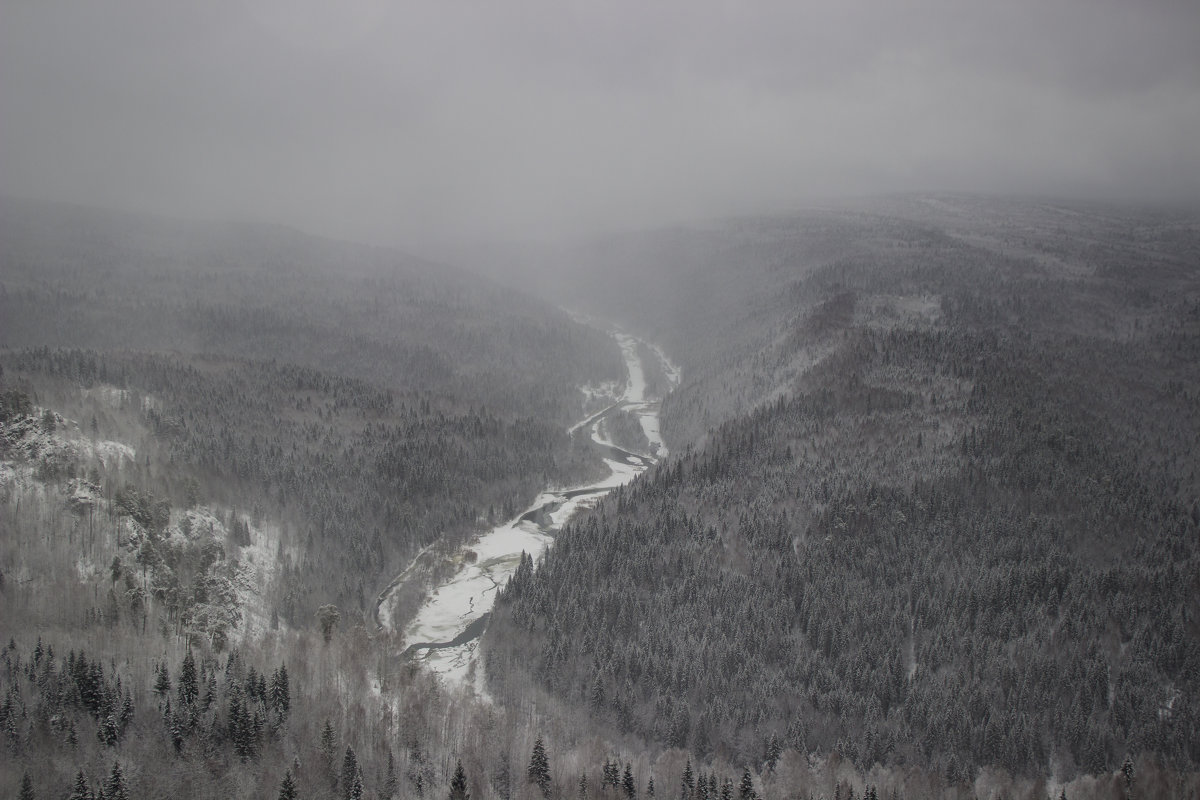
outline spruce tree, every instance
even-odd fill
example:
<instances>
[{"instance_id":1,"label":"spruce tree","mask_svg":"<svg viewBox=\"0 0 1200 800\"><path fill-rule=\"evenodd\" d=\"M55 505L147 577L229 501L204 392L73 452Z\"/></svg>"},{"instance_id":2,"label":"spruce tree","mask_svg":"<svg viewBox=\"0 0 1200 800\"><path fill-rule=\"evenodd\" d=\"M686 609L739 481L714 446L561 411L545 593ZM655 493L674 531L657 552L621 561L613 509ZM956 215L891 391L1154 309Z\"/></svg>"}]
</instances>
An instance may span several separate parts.
<instances>
[{"instance_id":1,"label":"spruce tree","mask_svg":"<svg viewBox=\"0 0 1200 800\"><path fill-rule=\"evenodd\" d=\"M690 757L686 762L680 781L680 796L681 800L691 800L694 790L694 777Z\"/></svg>"},{"instance_id":2,"label":"spruce tree","mask_svg":"<svg viewBox=\"0 0 1200 800\"><path fill-rule=\"evenodd\" d=\"M620 784L620 772L619 763L615 760L610 761L606 757L602 770L602 788L611 787L616 790Z\"/></svg>"},{"instance_id":3,"label":"spruce tree","mask_svg":"<svg viewBox=\"0 0 1200 800\"><path fill-rule=\"evenodd\" d=\"M586 773L581 773L580 779L578 785L577 797L581 800L586 800L589 794L588 785L588 781Z\"/></svg>"},{"instance_id":4,"label":"spruce tree","mask_svg":"<svg viewBox=\"0 0 1200 800\"><path fill-rule=\"evenodd\" d=\"M107 746L113 746L120 740L120 731L116 718L111 714L106 714L97 722L97 736L98 740Z\"/></svg>"},{"instance_id":5,"label":"spruce tree","mask_svg":"<svg viewBox=\"0 0 1200 800\"><path fill-rule=\"evenodd\" d=\"M622 787L627 800L633 800L637 795L636 786L631 767L631 763L627 762L625 766L622 781Z\"/></svg>"},{"instance_id":6,"label":"spruce tree","mask_svg":"<svg viewBox=\"0 0 1200 800\"><path fill-rule=\"evenodd\" d=\"M551 784L549 763L542 736L538 735L533 748L529 765L527 771L528 782L538 786L544 797L549 797Z\"/></svg>"},{"instance_id":7,"label":"spruce tree","mask_svg":"<svg viewBox=\"0 0 1200 800\"><path fill-rule=\"evenodd\" d=\"M186 653L182 664L177 687L178 697L182 704L189 705L197 699L199 691L195 660L190 647Z\"/></svg>"},{"instance_id":8,"label":"spruce tree","mask_svg":"<svg viewBox=\"0 0 1200 800\"><path fill-rule=\"evenodd\" d=\"M108 800L128 800L127 790L124 777L118 761L114 761L113 767L108 779L105 784L103 790L104 797Z\"/></svg>"},{"instance_id":9,"label":"spruce tree","mask_svg":"<svg viewBox=\"0 0 1200 800\"><path fill-rule=\"evenodd\" d=\"M470 800L470 795L467 789L467 782L461 759L458 759L455 770L451 783L448 798L450 800Z\"/></svg>"},{"instance_id":10,"label":"spruce tree","mask_svg":"<svg viewBox=\"0 0 1200 800\"><path fill-rule=\"evenodd\" d=\"M78 772L70 794L66 800L92 800L93 795L89 787L86 775L81 768Z\"/></svg>"},{"instance_id":11,"label":"spruce tree","mask_svg":"<svg viewBox=\"0 0 1200 800\"><path fill-rule=\"evenodd\" d=\"M598 710L604 703L605 696L604 685L600 673L597 671L589 695L589 705L594 710Z\"/></svg>"},{"instance_id":12,"label":"spruce tree","mask_svg":"<svg viewBox=\"0 0 1200 800\"><path fill-rule=\"evenodd\" d=\"M279 669L273 673L269 689L271 707L276 713L280 721L285 720L290 711L290 680L285 665L281 665Z\"/></svg>"},{"instance_id":13,"label":"spruce tree","mask_svg":"<svg viewBox=\"0 0 1200 800\"><path fill-rule=\"evenodd\" d=\"M168 696L171 689L171 683L167 666L164 662L156 666L156 676L153 691L161 698Z\"/></svg>"},{"instance_id":14,"label":"spruce tree","mask_svg":"<svg viewBox=\"0 0 1200 800\"><path fill-rule=\"evenodd\" d=\"M754 800L755 794L753 784L753 779L750 770L746 766L739 787L739 800Z\"/></svg>"},{"instance_id":15,"label":"spruce tree","mask_svg":"<svg viewBox=\"0 0 1200 800\"><path fill-rule=\"evenodd\" d=\"M290 769L285 772L285 776L281 782L278 800L297 800L298 794Z\"/></svg>"},{"instance_id":16,"label":"spruce tree","mask_svg":"<svg viewBox=\"0 0 1200 800\"><path fill-rule=\"evenodd\" d=\"M358 770L358 765L356 755L351 747L347 746L344 755L341 774L341 782L344 799L349 800L353 783Z\"/></svg>"},{"instance_id":17,"label":"spruce tree","mask_svg":"<svg viewBox=\"0 0 1200 800\"><path fill-rule=\"evenodd\" d=\"M19 800L36 800L32 782L27 770L23 775L19 792ZM40 638L38 644L40 648Z\"/></svg>"},{"instance_id":18,"label":"spruce tree","mask_svg":"<svg viewBox=\"0 0 1200 800\"><path fill-rule=\"evenodd\" d=\"M183 749L184 741L183 728L179 714L175 713L170 713L169 731L171 740L176 754L181 754Z\"/></svg>"},{"instance_id":19,"label":"spruce tree","mask_svg":"<svg viewBox=\"0 0 1200 800\"><path fill-rule=\"evenodd\" d=\"M653 798L655 794L654 780L652 774L648 779L646 790L646 798Z\"/></svg>"},{"instance_id":20,"label":"spruce tree","mask_svg":"<svg viewBox=\"0 0 1200 800\"><path fill-rule=\"evenodd\" d=\"M320 742L320 752L321 762L331 786L336 786L337 778L335 767L337 740L336 734L330 721L326 719L322 730Z\"/></svg>"},{"instance_id":21,"label":"spruce tree","mask_svg":"<svg viewBox=\"0 0 1200 800\"><path fill-rule=\"evenodd\" d=\"M132 697L129 691L126 690L123 697L118 719L120 736L123 736L126 729L133 720L134 716L134 707Z\"/></svg>"},{"instance_id":22,"label":"spruce tree","mask_svg":"<svg viewBox=\"0 0 1200 800\"><path fill-rule=\"evenodd\" d=\"M781 756L781 746L776 735L772 733L767 744L765 764L768 772L773 773Z\"/></svg>"}]
</instances>

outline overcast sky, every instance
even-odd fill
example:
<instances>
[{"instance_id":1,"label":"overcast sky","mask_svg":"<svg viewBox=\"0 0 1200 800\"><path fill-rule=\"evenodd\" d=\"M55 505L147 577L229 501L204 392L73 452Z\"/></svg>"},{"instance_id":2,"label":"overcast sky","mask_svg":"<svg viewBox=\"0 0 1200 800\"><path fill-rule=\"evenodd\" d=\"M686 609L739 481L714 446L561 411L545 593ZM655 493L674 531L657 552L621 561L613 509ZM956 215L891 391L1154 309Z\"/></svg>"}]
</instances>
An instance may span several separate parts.
<instances>
[{"instance_id":1,"label":"overcast sky","mask_svg":"<svg viewBox=\"0 0 1200 800\"><path fill-rule=\"evenodd\" d=\"M790 1L708 0L522 0L178 2L122 0L0 0L0 192L189 216L254 218L349 238L415 245L441 239L554 235L790 208L816 197L905 190L965 190L1174 198L1200 197L1200 3L1193 0Z\"/></svg>"}]
</instances>

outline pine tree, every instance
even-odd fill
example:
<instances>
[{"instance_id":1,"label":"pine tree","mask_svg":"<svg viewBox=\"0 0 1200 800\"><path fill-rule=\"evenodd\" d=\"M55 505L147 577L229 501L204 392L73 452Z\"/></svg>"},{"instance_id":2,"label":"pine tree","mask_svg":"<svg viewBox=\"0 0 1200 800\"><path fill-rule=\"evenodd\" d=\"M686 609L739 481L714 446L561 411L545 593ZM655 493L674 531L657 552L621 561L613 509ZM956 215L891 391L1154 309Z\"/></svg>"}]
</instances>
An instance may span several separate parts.
<instances>
[{"instance_id":1,"label":"pine tree","mask_svg":"<svg viewBox=\"0 0 1200 800\"><path fill-rule=\"evenodd\" d=\"M549 797L551 784L549 763L542 738L539 734L535 742L527 772L528 782L538 786L544 797Z\"/></svg>"},{"instance_id":2,"label":"pine tree","mask_svg":"<svg viewBox=\"0 0 1200 800\"><path fill-rule=\"evenodd\" d=\"M290 768L286 772L280 786L280 791L278 796L278 800L297 800L298 794L292 775Z\"/></svg>"},{"instance_id":3,"label":"pine tree","mask_svg":"<svg viewBox=\"0 0 1200 800\"><path fill-rule=\"evenodd\" d=\"M337 738L330 720L326 719L322 731L320 742L320 750L321 762L331 786L336 786L337 774L334 767L337 744Z\"/></svg>"},{"instance_id":4,"label":"pine tree","mask_svg":"<svg viewBox=\"0 0 1200 800\"><path fill-rule=\"evenodd\" d=\"M341 784L343 788L343 797L349 800L353 783L358 770L358 765L356 755L351 747L347 746L345 752L343 760L341 776Z\"/></svg>"},{"instance_id":5,"label":"pine tree","mask_svg":"<svg viewBox=\"0 0 1200 800\"><path fill-rule=\"evenodd\" d=\"M24 772L19 793L19 800L36 800L33 787L32 781L27 771ZM41 643L39 638L39 648Z\"/></svg>"},{"instance_id":6,"label":"pine tree","mask_svg":"<svg viewBox=\"0 0 1200 800\"><path fill-rule=\"evenodd\" d=\"M620 772L619 763L615 760L610 761L607 757L602 768L602 788L611 787L616 790L620 784Z\"/></svg>"},{"instance_id":7,"label":"pine tree","mask_svg":"<svg viewBox=\"0 0 1200 800\"><path fill-rule=\"evenodd\" d=\"M97 739L107 746L113 746L120 740L120 731L116 718L111 714L107 714L98 721L97 728Z\"/></svg>"},{"instance_id":8,"label":"pine tree","mask_svg":"<svg viewBox=\"0 0 1200 800\"><path fill-rule=\"evenodd\" d=\"M168 696L171 690L171 683L167 666L164 662L156 666L156 675L153 692L161 698Z\"/></svg>"},{"instance_id":9,"label":"pine tree","mask_svg":"<svg viewBox=\"0 0 1200 800\"><path fill-rule=\"evenodd\" d=\"M134 707L131 693L126 689L123 698L118 719L120 735L123 736L126 729L133 720L134 714Z\"/></svg>"},{"instance_id":10,"label":"pine tree","mask_svg":"<svg viewBox=\"0 0 1200 800\"><path fill-rule=\"evenodd\" d=\"M633 800L637 795L636 786L631 767L631 763L627 762L625 766L622 781L622 787L627 800Z\"/></svg>"},{"instance_id":11,"label":"pine tree","mask_svg":"<svg viewBox=\"0 0 1200 800\"><path fill-rule=\"evenodd\" d=\"M258 710L255 710L253 717L250 721L250 735L249 739L251 756L253 758L257 758L260 751L264 726L264 720Z\"/></svg>"},{"instance_id":12,"label":"pine tree","mask_svg":"<svg viewBox=\"0 0 1200 800\"><path fill-rule=\"evenodd\" d=\"M180 702L186 706L192 703L198 698L198 684L195 660L190 647L185 654L180 673L177 689Z\"/></svg>"},{"instance_id":13,"label":"pine tree","mask_svg":"<svg viewBox=\"0 0 1200 800\"><path fill-rule=\"evenodd\" d=\"M216 701L217 692L216 675L210 672L206 686L206 690L201 705L201 712L207 712Z\"/></svg>"},{"instance_id":14,"label":"pine tree","mask_svg":"<svg viewBox=\"0 0 1200 800\"><path fill-rule=\"evenodd\" d=\"M753 784L753 779L750 770L746 766L739 787L739 800L754 800L755 794Z\"/></svg>"},{"instance_id":15,"label":"pine tree","mask_svg":"<svg viewBox=\"0 0 1200 800\"><path fill-rule=\"evenodd\" d=\"M234 691L230 697L229 720L229 735L234 745L235 752L243 762L256 757L257 753L257 733L254 722L249 714L248 703L241 698L240 692Z\"/></svg>"},{"instance_id":16,"label":"pine tree","mask_svg":"<svg viewBox=\"0 0 1200 800\"><path fill-rule=\"evenodd\" d=\"M280 721L286 719L290 711L290 692L289 677L285 665L281 665L272 675L269 691L271 708L275 711Z\"/></svg>"},{"instance_id":17,"label":"pine tree","mask_svg":"<svg viewBox=\"0 0 1200 800\"><path fill-rule=\"evenodd\" d=\"M732 781L728 778L726 778L722 786L721 793L721 800L732 800L734 790Z\"/></svg>"},{"instance_id":18,"label":"pine tree","mask_svg":"<svg viewBox=\"0 0 1200 800\"><path fill-rule=\"evenodd\" d=\"M767 744L765 764L769 773L773 773L781 756L781 746L775 733L772 733Z\"/></svg>"},{"instance_id":19,"label":"pine tree","mask_svg":"<svg viewBox=\"0 0 1200 800\"><path fill-rule=\"evenodd\" d=\"M124 778L118 761L114 761L113 767L109 777L105 784L103 789L104 797L108 800L128 800L127 791Z\"/></svg>"},{"instance_id":20,"label":"pine tree","mask_svg":"<svg viewBox=\"0 0 1200 800\"><path fill-rule=\"evenodd\" d=\"M646 790L646 798L653 798L655 794L654 780L652 774L648 779Z\"/></svg>"},{"instance_id":21,"label":"pine tree","mask_svg":"<svg viewBox=\"0 0 1200 800\"><path fill-rule=\"evenodd\" d=\"M691 800L694 790L694 777L690 757L686 762L681 778L680 785L680 796L681 800Z\"/></svg>"},{"instance_id":22,"label":"pine tree","mask_svg":"<svg viewBox=\"0 0 1200 800\"><path fill-rule=\"evenodd\" d=\"M351 782L351 786L347 796L349 800L363 800L364 794L364 788L361 768L356 768L355 773Z\"/></svg>"},{"instance_id":23,"label":"pine tree","mask_svg":"<svg viewBox=\"0 0 1200 800\"><path fill-rule=\"evenodd\" d=\"M182 725L179 713L171 713L170 717L169 732L174 749L177 754L181 754L183 749L184 739Z\"/></svg>"},{"instance_id":24,"label":"pine tree","mask_svg":"<svg viewBox=\"0 0 1200 800\"><path fill-rule=\"evenodd\" d=\"M470 795L467 789L467 782L461 759L459 759L456 764L455 771L451 782L450 791L448 796L449 800L470 800Z\"/></svg>"},{"instance_id":25,"label":"pine tree","mask_svg":"<svg viewBox=\"0 0 1200 800\"><path fill-rule=\"evenodd\" d=\"M86 775L82 770L79 770L72 788L72 791L66 800L92 800L93 795L89 787Z\"/></svg>"},{"instance_id":26,"label":"pine tree","mask_svg":"<svg viewBox=\"0 0 1200 800\"><path fill-rule=\"evenodd\" d=\"M588 781L586 773L581 773L580 779L578 785L577 797L581 800L586 800L589 793Z\"/></svg>"},{"instance_id":27,"label":"pine tree","mask_svg":"<svg viewBox=\"0 0 1200 800\"><path fill-rule=\"evenodd\" d=\"M600 673L597 671L589 695L589 705L593 710L597 710L603 705L605 697L604 685Z\"/></svg>"}]
</instances>

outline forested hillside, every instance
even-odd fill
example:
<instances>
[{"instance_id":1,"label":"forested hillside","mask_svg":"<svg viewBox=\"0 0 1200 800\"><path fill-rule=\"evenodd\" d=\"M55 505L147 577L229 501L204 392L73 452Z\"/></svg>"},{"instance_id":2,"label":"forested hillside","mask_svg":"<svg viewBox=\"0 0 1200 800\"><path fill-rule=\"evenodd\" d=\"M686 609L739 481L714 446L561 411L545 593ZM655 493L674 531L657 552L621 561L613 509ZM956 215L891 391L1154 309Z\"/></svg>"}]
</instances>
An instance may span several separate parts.
<instances>
[{"instance_id":1,"label":"forested hillside","mask_svg":"<svg viewBox=\"0 0 1200 800\"><path fill-rule=\"evenodd\" d=\"M406 795L449 780L458 751L479 788L489 780L480 760L508 752L509 737L465 750L464 732L487 737L472 704L447 700L429 680L402 665L398 637L374 632L373 598L420 550L453 552L465 538L524 507L547 483L585 480L600 468L564 430L584 412L583 383L619 380L623 361L612 339L545 303L462 272L380 249L323 240L282 229L153 219L6 200L0 208L0 633L4 649L0 722L7 750L0 794L15 796L25 773L35 797L67 796L79 771L87 788L113 795L116 768L131 796L274 796L288 768L302 797L332 789L347 746L359 751L360 781L373 796ZM419 602L438 567L436 560L405 589L408 606ZM522 729L511 745L528 750L533 735ZM348 794L356 777L351 766L337 789ZM338 765L317 768L316 753Z\"/></svg>"},{"instance_id":2,"label":"forested hillside","mask_svg":"<svg viewBox=\"0 0 1200 800\"><path fill-rule=\"evenodd\" d=\"M374 597L404 569L394 614L404 618L469 549L471 535L519 514L541 488L604 477L589 440L565 433L625 373L614 340L544 303L467 274L397 254L263 227L178 223L27 204L0 205L0 747L0 796L145 797L636 799L1191 797L1200 785L1200 503L1200 223L1191 216L950 196L888 199L785 217L630 235L555 254L566 303L644 334L683 366L683 384L662 401L662 429L673 455L566 526L541 563L525 557L487 625L478 690L441 683L404 657L403 624L376 628ZM649 447L637 417L613 407L599 434L637 452ZM669 363L646 356L648 391L661 392Z\"/></svg>"},{"instance_id":3,"label":"forested hillside","mask_svg":"<svg viewBox=\"0 0 1200 800\"><path fill-rule=\"evenodd\" d=\"M705 253L691 268L697 277L728 289L696 312L663 302L642 319L679 344L685 384L664 403L664 431L678 455L567 528L538 568L509 586L486 639L495 682L533 680L608 729L736 763L766 763L770 752L839 753L861 767L925 765L953 784L970 785L981 767L1001 767L1012 775L1067 777L1116 770L1127 756L1151 755L1175 770L1200 765L1200 602L1200 478L1197 467L1200 397L1200 226L1193 218L967 198L883 200L869 211L827 210L794 220L743 221L730 226L725 250ZM686 277L688 256L714 233L671 232L677 247L646 247Z\"/></svg>"},{"instance_id":4,"label":"forested hillside","mask_svg":"<svg viewBox=\"0 0 1200 800\"><path fill-rule=\"evenodd\" d=\"M621 360L604 334L575 323L555 307L447 265L429 263L393 250L322 239L284 228L230 223L199 223L131 216L79 207L46 205L4 198L0 208L0 342L6 348L60 347L200 354L289 363L368 382L380 388L431 392L442 406L459 410L483 405L504 416L537 416L570 424L578 412L578 386L589 381L621 378Z\"/></svg>"},{"instance_id":5,"label":"forested hillside","mask_svg":"<svg viewBox=\"0 0 1200 800\"><path fill-rule=\"evenodd\" d=\"M621 376L621 357L607 336L572 321L558 309L459 271L376 248L331 242L284 229L213 223L188 223L5 200L0 217L0 341L7 384L97 431L97 419L111 439L131 434L143 469L135 481L141 489L182 503L186 483L192 500L241 507L282 523L301 554L278 596L278 613L307 618L320 603L336 602L363 612L379 588L417 549L445 537L460 537L525 502L548 480L572 481L587 473L562 430L582 412L580 384ZM79 465L66 463L58 471L70 478Z\"/></svg>"}]
</instances>

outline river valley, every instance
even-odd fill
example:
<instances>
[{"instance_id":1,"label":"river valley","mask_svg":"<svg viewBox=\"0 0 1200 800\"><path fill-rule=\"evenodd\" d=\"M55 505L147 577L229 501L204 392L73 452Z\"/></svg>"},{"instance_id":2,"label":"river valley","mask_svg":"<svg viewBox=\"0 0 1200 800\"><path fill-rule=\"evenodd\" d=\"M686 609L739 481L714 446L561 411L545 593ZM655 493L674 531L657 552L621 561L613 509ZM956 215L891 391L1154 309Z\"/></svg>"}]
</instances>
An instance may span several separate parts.
<instances>
[{"instance_id":1,"label":"river valley","mask_svg":"<svg viewBox=\"0 0 1200 800\"><path fill-rule=\"evenodd\" d=\"M587 431L610 475L596 482L580 486L548 488L538 495L530 506L513 519L480 535L456 553L457 572L432 590L414 618L403 629L407 652L450 684L472 684L482 695L482 670L475 668L479 640L498 591L519 566L523 552L536 560L552 543L555 535L578 511L595 505L606 493L633 480L668 453L659 430L660 398L648 390L642 354L656 358L668 392L680 383L680 372L659 349L623 332L613 332L625 361L627 376L621 393L616 386L584 389L592 397L610 401L572 427L569 432ZM648 443L647 452L633 452L618 446L607 434L605 420L620 410L634 414ZM381 626L392 627L391 598L397 588L419 571L410 569L401 574L379 597L377 617Z\"/></svg>"}]
</instances>

